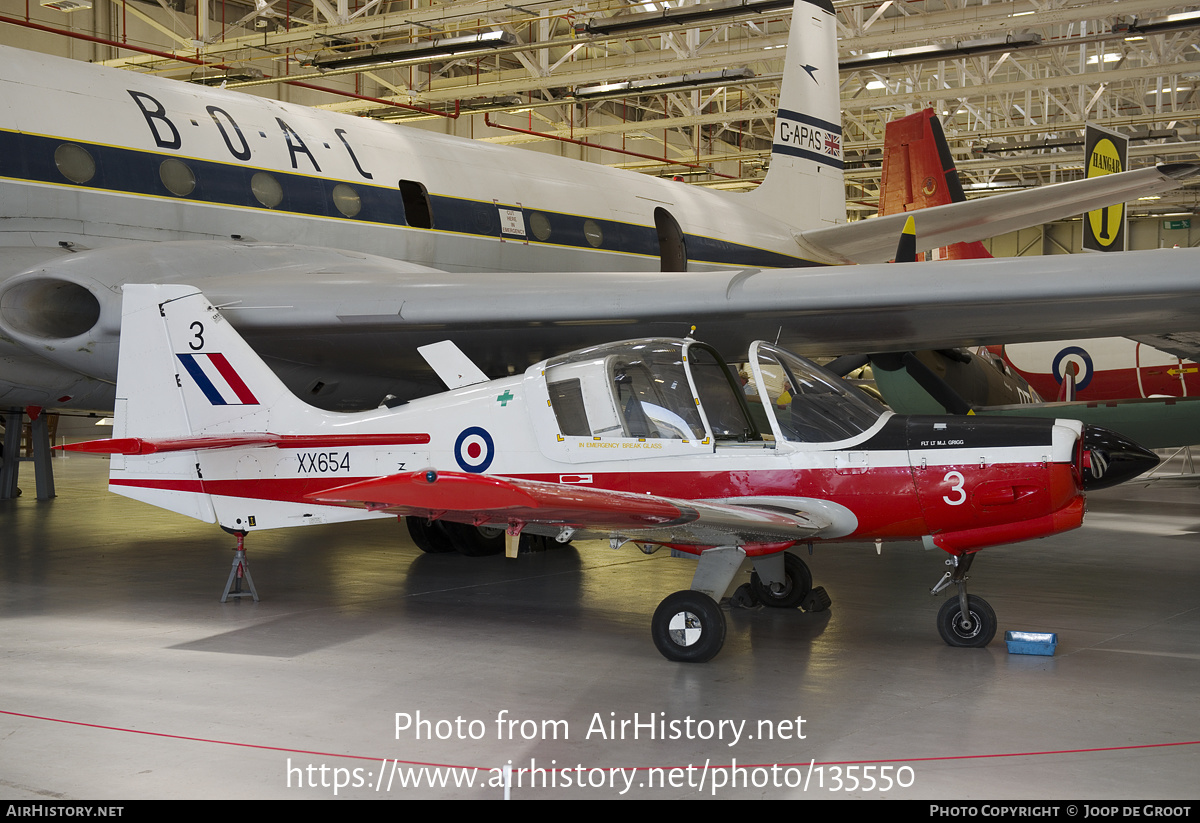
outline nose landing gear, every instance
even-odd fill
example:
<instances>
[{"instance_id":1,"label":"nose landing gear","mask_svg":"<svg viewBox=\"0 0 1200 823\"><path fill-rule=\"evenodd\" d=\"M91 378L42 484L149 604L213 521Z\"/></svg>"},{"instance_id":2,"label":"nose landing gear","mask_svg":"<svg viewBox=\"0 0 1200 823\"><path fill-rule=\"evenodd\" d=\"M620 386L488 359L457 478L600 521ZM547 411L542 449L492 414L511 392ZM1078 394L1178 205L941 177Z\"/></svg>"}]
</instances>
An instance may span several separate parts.
<instances>
[{"instance_id":1,"label":"nose landing gear","mask_svg":"<svg viewBox=\"0 0 1200 823\"><path fill-rule=\"evenodd\" d=\"M974 553L958 556L952 556L945 562L954 568L947 572L931 590L931 594L937 594L953 583L958 587L958 596L947 600L939 611L937 618L938 632L949 646L979 648L985 647L994 638L997 627L997 619L994 611L987 601L975 595L968 595L966 590L967 572L974 558Z\"/></svg>"}]
</instances>

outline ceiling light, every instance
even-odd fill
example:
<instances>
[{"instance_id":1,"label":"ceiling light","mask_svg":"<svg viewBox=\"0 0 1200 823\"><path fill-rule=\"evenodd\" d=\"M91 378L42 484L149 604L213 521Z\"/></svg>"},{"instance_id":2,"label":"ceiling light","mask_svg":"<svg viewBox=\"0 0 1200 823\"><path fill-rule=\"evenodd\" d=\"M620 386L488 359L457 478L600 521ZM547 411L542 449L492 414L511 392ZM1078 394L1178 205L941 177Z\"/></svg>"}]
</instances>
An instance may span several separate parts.
<instances>
[{"instance_id":1,"label":"ceiling light","mask_svg":"<svg viewBox=\"0 0 1200 823\"><path fill-rule=\"evenodd\" d=\"M739 80L747 80L755 77L754 72L746 67L734 69L725 69L718 71L701 72L677 76L611 83L577 88L574 93L575 98L593 98L605 96L617 96L656 93L674 90L691 90L705 86L722 85Z\"/></svg>"},{"instance_id":2,"label":"ceiling light","mask_svg":"<svg viewBox=\"0 0 1200 823\"><path fill-rule=\"evenodd\" d=\"M492 31L475 34L452 37L437 37L411 44L387 48L369 49L312 58L311 64L320 70L333 70L349 68L359 69L421 61L429 58L459 56L485 53L516 44L518 40L512 33L501 31Z\"/></svg>"}]
</instances>

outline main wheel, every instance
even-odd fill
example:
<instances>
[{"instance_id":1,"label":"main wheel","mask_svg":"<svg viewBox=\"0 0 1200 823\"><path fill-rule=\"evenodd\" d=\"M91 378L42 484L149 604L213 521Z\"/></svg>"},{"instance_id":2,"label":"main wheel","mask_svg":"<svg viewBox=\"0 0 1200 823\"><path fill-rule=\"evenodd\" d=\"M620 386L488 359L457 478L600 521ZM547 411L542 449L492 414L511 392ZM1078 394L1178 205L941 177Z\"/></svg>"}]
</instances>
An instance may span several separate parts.
<instances>
[{"instance_id":1,"label":"main wheel","mask_svg":"<svg viewBox=\"0 0 1200 823\"><path fill-rule=\"evenodd\" d=\"M716 655L723 646L726 630L725 617L718 604L709 596L700 592L687 590L674 593L663 600L656 610L652 620L652 634L656 647L669 661L705 663Z\"/></svg>"},{"instance_id":2,"label":"main wheel","mask_svg":"<svg viewBox=\"0 0 1200 823\"><path fill-rule=\"evenodd\" d=\"M966 647L981 648L987 645L994 637L997 626L997 620L994 610L983 598L968 594L969 623L965 626L961 618L961 608L958 596L949 597L939 611L937 619L938 629L943 640L952 647Z\"/></svg>"},{"instance_id":3,"label":"main wheel","mask_svg":"<svg viewBox=\"0 0 1200 823\"><path fill-rule=\"evenodd\" d=\"M426 553L444 553L454 551L454 546L443 528L443 524L420 517L406 516L405 522L411 538L416 546Z\"/></svg>"},{"instance_id":4,"label":"main wheel","mask_svg":"<svg viewBox=\"0 0 1200 823\"><path fill-rule=\"evenodd\" d=\"M755 571L751 576L751 585L755 594L763 605L778 608L796 608L808 595L812 588L812 578L811 573L805 562L796 555L785 552L784 557L785 578L782 589L775 593L770 587L762 582Z\"/></svg>"},{"instance_id":5,"label":"main wheel","mask_svg":"<svg viewBox=\"0 0 1200 823\"><path fill-rule=\"evenodd\" d=\"M505 551L505 530L501 527L485 527L481 528L468 524L449 522L442 522L442 526L445 530L454 549L465 556L476 557L494 555Z\"/></svg>"}]
</instances>

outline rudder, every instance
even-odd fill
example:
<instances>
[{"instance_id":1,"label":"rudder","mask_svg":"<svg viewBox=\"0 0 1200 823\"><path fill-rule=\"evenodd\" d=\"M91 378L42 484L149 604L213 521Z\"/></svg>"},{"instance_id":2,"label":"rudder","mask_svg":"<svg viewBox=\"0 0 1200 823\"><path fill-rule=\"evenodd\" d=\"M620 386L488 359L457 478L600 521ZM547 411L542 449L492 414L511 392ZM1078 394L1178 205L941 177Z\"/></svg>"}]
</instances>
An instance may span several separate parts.
<instances>
[{"instance_id":1,"label":"rudder","mask_svg":"<svg viewBox=\"0 0 1200 823\"><path fill-rule=\"evenodd\" d=\"M879 213L883 216L964 201L966 197L947 140L933 109L926 110L889 122L885 130ZM992 257L979 241L958 244L936 249L929 256L933 259L982 259Z\"/></svg>"}]
</instances>

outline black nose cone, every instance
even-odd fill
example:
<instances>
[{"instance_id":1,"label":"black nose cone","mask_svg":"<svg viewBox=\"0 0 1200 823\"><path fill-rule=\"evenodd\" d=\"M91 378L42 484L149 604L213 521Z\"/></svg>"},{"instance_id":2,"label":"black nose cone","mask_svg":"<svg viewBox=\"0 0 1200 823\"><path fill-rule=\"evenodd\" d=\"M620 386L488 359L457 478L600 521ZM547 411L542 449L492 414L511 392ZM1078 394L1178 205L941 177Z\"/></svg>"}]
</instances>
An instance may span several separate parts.
<instances>
[{"instance_id":1,"label":"black nose cone","mask_svg":"<svg viewBox=\"0 0 1200 823\"><path fill-rule=\"evenodd\" d=\"M1086 425L1083 432L1084 462L1082 469L1084 491L1093 491L1114 486L1138 476L1154 468L1159 462L1157 455L1117 432L1096 426Z\"/></svg>"}]
</instances>

